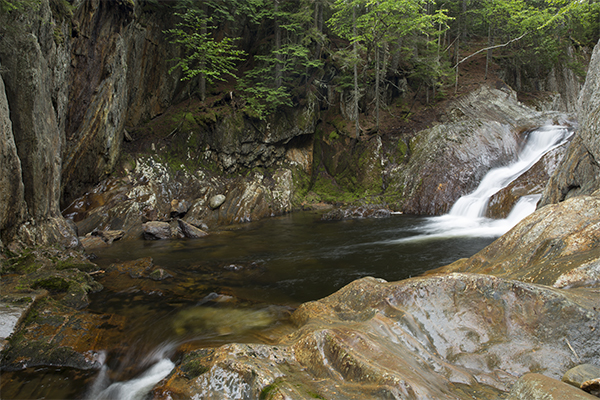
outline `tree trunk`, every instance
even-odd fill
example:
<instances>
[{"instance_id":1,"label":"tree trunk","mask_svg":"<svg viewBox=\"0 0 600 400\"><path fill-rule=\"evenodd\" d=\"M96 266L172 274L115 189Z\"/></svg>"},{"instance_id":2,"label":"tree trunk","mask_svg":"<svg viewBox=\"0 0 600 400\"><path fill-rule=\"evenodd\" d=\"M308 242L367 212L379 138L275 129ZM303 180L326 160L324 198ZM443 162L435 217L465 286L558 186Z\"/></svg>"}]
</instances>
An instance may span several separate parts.
<instances>
[{"instance_id":1,"label":"tree trunk","mask_svg":"<svg viewBox=\"0 0 600 400\"><path fill-rule=\"evenodd\" d=\"M359 109L358 102L359 98L358 79L358 48L356 40L354 40L353 46L354 60L354 101L355 123L355 135L358 140L360 135L359 118ZM352 8L353 30L353 35L355 39L357 35L356 24L356 11L354 5Z\"/></svg>"},{"instance_id":2,"label":"tree trunk","mask_svg":"<svg viewBox=\"0 0 600 400\"><path fill-rule=\"evenodd\" d=\"M380 115L380 76L381 72L380 67L380 48L378 44L375 49L376 63L376 83L375 88L376 104L376 124L375 128L377 132L379 131Z\"/></svg>"},{"instance_id":3,"label":"tree trunk","mask_svg":"<svg viewBox=\"0 0 600 400\"><path fill-rule=\"evenodd\" d=\"M201 73L199 77L199 85L200 99L203 103L206 99L206 77L204 73ZM207 24L206 19L208 18L207 11L207 7L206 3L202 3L202 11L204 19L203 19L201 27L201 34L206 35L208 31L207 28ZM200 62L200 69L203 70L206 68L206 61L204 56Z\"/></svg>"},{"instance_id":4,"label":"tree trunk","mask_svg":"<svg viewBox=\"0 0 600 400\"><path fill-rule=\"evenodd\" d=\"M279 23L279 18L278 14L279 8L279 0L274 0L274 19L275 41L276 56L275 73L275 84L276 88L281 87L282 83L282 57L280 53L281 47L281 29Z\"/></svg>"},{"instance_id":5,"label":"tree trunk","mask_svg":"<svg viewBox=\"0 0 600 400\"><path fill-rule=\"evenodd\" d=\"M488 76L489 68L489 64L491 60L492 56L492 51L491 47L493 46L492 29L492 25L490 24L488 28L488 47L490 47L491 48L487 50L486 60L485 75L484 80L487 80Z\"/></svg>"}]
</instances>

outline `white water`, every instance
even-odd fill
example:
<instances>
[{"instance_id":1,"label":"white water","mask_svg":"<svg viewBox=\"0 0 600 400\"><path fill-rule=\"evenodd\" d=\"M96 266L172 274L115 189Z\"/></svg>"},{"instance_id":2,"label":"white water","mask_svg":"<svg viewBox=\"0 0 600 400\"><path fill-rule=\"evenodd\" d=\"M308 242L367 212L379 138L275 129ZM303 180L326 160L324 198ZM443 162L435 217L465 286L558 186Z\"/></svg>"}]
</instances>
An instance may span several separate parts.
<instances>
[{"instance_id":1,"label":"white water","mask_svg":"<svg viewBox=\"0 0 600 400\"><path fill-rule=\"evenodd\" d=\"M448 214L438 217L429 218L427 222L419 228L420 234L406 238L394 241L396 243L401 242L470 236L479 237L492 237L501 236L534 211L541 195L523 196L514 207L506 219L490 219L485 217L487 206L491 197L528 170L548 152L566 142L573 132L570 128L563 126L543 126L529 133L526 143L515 161L509 165L492 169L485 175L477 189L473 192L458 199Z\"/></svg>"},{"instance_id":2,"label":"white water","mask_svg":"<svg viewBox=\"0 0 600 400\"><path fill-rule=\"evenodd\" d=\"M171 372L175 365L167 356L176 348L177 344L172 342L168 342L162 344L144 358L140 364L142 367L146 366L150 367L140 375L128 381L116 382L111 382L109 369L106 364L102 366L97 376L86 397L92 400L142 400L159 381L163 379Z\"/></svg>"}]
</instances>

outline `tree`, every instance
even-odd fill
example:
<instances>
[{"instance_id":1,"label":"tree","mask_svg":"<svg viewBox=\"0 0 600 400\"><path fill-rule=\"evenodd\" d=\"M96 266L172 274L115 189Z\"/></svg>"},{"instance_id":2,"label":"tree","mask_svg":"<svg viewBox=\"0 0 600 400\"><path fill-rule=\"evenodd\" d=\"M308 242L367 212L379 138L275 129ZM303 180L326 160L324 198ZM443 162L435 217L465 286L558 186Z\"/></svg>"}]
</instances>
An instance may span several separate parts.
<instances>
[{"instance_id":1,"label":"tree","mask_svg":"<svg viewBox=\"0 0 600 400\"><path fill-rule=\"evenodd\" d=\"M201 9L191 7L184 13L175 13L183 21L176 24L176 28L164 31L171 36L171 42L182 46L184 56L175 58L176 63L169 71L170 73L179 68L183 72L182 80L188 80L200 75L200 97L203 102L206 96L206 82L212 84L217 80L225 80L222 76L227 75L235 77L236 64L244 59L245 52L236 48L234 44L235 38L224 37L220 40L216 40L213 35L215 27L212 23L214 18L207 15L207 3L201 3Z\"/></svg>"},{"instance_id":2,"label":"tree","mask_svg":"<svg viewBox=\"0 0 600 400\"><path fill-rule=\"evenodd\" d=\"M253 56L254 67L245 73L238 86L246 96L247 110L250 114L260 119L264 119L280 107L293 105L293 93L303 81L306 82L312 69L319 68L322 64L311 49L318 39L306 33L314 32L314 15L310 0L269 0L257 12L255 20L272 33L272 41L270 46L262 46L263 51Z\"/></svg>"},{"instance_id":3,"label":"tree","mask_svg":"<svg viewBox=\"0 0 600 400\"><path fill-rule=\"evenodd\" d=\"M366 50L367 62L373 54L375 74L376 130L379 126L379 112L381 101L382 72L386 73L389 43L393 43L401 51L410 42L426 42L421 53L416 45L406 55L413 63L412 76L434 86L440 75L441 68L427 68L439 64L438 52L433 58L423 62L420 59L423 54L427 54L429 48L432 43L437 50L437 39L447 28L448 17L443 9L433 7L434 3L428 0L337 0L334 5L334 13L328 23L337 35L349 41L353 50L353 59L350 59L354 73L354 87L355 117L358 122L358 104L359 92L357 67L363 61L358 54L358 48ZM357 137L359 132L357 123Z\"/></svg>"}]
</instances>

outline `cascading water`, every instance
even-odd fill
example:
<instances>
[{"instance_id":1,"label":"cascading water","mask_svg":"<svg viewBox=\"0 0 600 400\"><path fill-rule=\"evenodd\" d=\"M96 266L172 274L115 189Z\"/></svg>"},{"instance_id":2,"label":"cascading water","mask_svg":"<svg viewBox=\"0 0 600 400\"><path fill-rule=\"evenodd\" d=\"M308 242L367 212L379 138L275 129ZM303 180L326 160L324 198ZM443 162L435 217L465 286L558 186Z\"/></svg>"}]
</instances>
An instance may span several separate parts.
<instances>
[{"instance_id":1,"label":"cascading water","mask_svg":"<svg viewBox=\"0 0 600 400\"><path fill-rule=\"evenodd\" d=\"M516 204L507 218L503 219L491 219L484 217L490 199L493 195L510 184L515 179L528 170L549 151L565 143L574 132L570 127L562 126L543 126L529 133L526 143L515 162L509 165L490 170L485 176L475 191L458 199L448 214L438 217L432 217L420 228L421 234L402 239L400 241L408 241L444 238L459 236L475 236L486 237L501 236L534 211L541 195L531 195L522 197Z\"/></svg>"}]
</instances>

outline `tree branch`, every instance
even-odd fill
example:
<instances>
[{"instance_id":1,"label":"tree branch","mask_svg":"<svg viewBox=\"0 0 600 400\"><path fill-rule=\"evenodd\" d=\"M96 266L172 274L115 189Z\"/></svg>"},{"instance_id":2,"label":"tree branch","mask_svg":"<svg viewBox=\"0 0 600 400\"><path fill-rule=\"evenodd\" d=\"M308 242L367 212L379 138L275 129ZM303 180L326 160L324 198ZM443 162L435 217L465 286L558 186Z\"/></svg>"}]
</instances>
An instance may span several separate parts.
<instances>
[{"instance_id":1,"label":"tree branch","mask_svg":"<svg viewBox=\"0 0 600 400\"><path fill-rule=\"evenodd\" d=\"M453 68L454 69L455 69L462 63L472 57L484 51L490 50L501 47L504 47L508 45L513 42L517 41L521 39L526 35L527 35L527 31L526 33L503 44L492 46L478 50L478 51L466 57L457 63Z\"/></svg>"}]
</instances>

